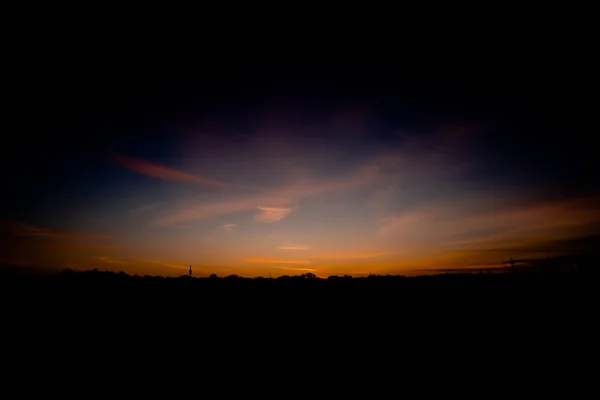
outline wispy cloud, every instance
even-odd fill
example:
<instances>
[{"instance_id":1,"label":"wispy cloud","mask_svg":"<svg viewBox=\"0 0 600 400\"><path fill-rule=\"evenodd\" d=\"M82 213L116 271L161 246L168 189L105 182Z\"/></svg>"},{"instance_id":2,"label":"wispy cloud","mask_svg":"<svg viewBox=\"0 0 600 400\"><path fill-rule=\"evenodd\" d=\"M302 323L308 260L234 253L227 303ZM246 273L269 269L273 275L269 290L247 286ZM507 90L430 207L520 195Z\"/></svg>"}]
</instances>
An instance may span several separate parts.
<instances>
[{"instance_id":1,"label":"wispy cloud","mask_svg":"<svg viewBox=\"0 0 600 400\"><path fill-rule=\"evenodd\" d=\"M307 260L281 260L259 257L245 257L247 258L242 258L241 261L246 262L252 263L273 264L311 264L311 261Z\"/></svg>"},{"instance_id":2,"label":"wispy cloud","mask_svg":"<svg viewBox=\"0 0 600 400\"><path fill-rule=\"evenodd\" d=\"M397 215L393 215L383 220L377 231L377 235L386 235L395 233L408 226L418 223L433 219L434 215L430 210L422 209L424 210L417 210Z\"/></svg>"},{"instance_id":3,"label":"wispy cloud","mask_svg":"<svg viewBox=\"0 0 600 400\"><path fill-rule=\"evenodd\" d=\"M301 250L299 251L309 250L312 248L311 247L307 245L295 244L284 244L286 245L279 246L278 249L285 250Z\"/></svg>"},{"instance_id":4,"label":"wispy cloud","mask_svg":"<svg viewBox=\"0 0 600 400\"><path fill-rule=\"evenodd\" d=\"M152 225L157 226L165 226L189 222L233 213L255 209L257 203L266 199L262 196L252 196L250 197L237 199L233 200L195 204L191 201L187 201L160 215L152 221Z\"/></svg>"},{"instance_id":5,"label":"wispy cloud","mask_svg":"<svg viewBox=\"0 0 600 400\"><path fill-rule=\"evenodd\" d=\"M594 199L572 199L557 201L537 202L526 204L518 204L500 205L487 199L483 198L476 201L460 202L448 204L431 205L384 219L378 229L377 233L384 236L402 233L413 235L418 231L422 231L439 236L447 236L446 244L470 244L495 240L512 236L530 235L536 232L564 231L567 229L600 221L600 208Z\"/></svg>"},{"instance_id":6,"label":"wispy cloud","mask_svg":"<svg viewBox=\"0 0 600 400\"><path fill-rule=\"evenodd\" d=\"M297 271L305 271L312 272L316 272L319 270L312 268L305 268L287 267L273 267L276 269L290 270Z\"/></svg>"},{"instance_id":7,"label":"wispy cloud","mask_svg":"<svg viewBox=\"0 0 600 400\"><path fill-rule=\"evenodd\" d=\"M349 190L362 187L371 183L380 172L379 159L372 162L362 165L354 172L346 176L335 179L320 181L314 181L306 180L293 183L274 192L273 195L277 197L283 197L296 199L320 195L334 195L343 193Z\"/></svg>"},{"instance_id":8,"label":"wispy cloud","mask_svg":"<svg viewBox=\"0 0 600 400\"><path fill-rule=\"evenodd\" d=\"M474 254L496 253L507 254L525 254L534 255L537 253L543 253L543 256L573 253L573 254L582 253L597 252L600 247L600 236L596 234L586 234L578 236L569 236L560 240L555 237L546 238L542 237L524 238L520 240L507 241L499 240L490 240L483 242L466 242L471 246L463 249L449 249L446 253L470 256ZM485 243L485 247L478 247L480 243Z\"/></svg>"},{"instance_id":9,"label":"wispy cloud","mask_svg":"<svg viewBox=\"0 0 600 400\"><path fill-rule=\"evenodd\" d=\"M256 214L254 218L256 222L260 222L269 223L276 222L282 220L290 214L292 210L291 208L286 208L268 207L256 206L261 212Z\"/></svg>"},{"instance_id":10,"label":"wispy cloud","mask_svg":"<svg viewBox=\"0 0 600 400\"><path fill-rule=\"evenodd\" d=\"M181 171L162 165L139 159L115 153L111 153L109 157L112 161L132 171L152 177L166 180L202 184L216 186L229 186L226 183L211 179L202 176Z\"/></svg>"},{"instance_id":11,"label":"wispy cloud","mask_svg":"<svg viewBox=\"0 0 600 400\"><path fill-rule=\"evenodd\" d=\"M221 229L227 233L230 233L234 231L234 230L237 226L237 224L223 224L222 226L221 224Z\"/></svg>"},{"instance_id":12,"label":"wispy cloud","mask_svg":"<svg viewBox=\"0 0 600 400\"><path fill-rule=\"evenodd\" d=\"M113 259L112 259L108 257L99 257L99 260L105 263L114 264L127 264L126 262Z\"/></svg>"},{"instance_id":13,"label":"wispy cloud","mask_svg":"<svg viewBox=\"0 0 600 400\"><path fill-rule=\"evenodd\" d=\"M474 266L453 267L445 268L418 269L414 271L416 272L429 274L442 273L462 273L485 272L507 272L511 268L503 264L493 263L485 264Z\"/></svg>"},{"instance_id":14,"label":"wispy cloud","mask_svg":"<svg viewBox=\"0 0 600 400\"><path fill-rule=\"evenodd\" d=\"M257 208L261 211L255 215L255 220L259 222L276 222L288 216L294 209L290 207L300 199L321 195L334 195L369 184L378 173L379 169L377 165L368 164L361 167L354 173L345 177L324 181L314 182L306 180L299 182L295 182L279 188L267 190L249 195L244 195L232 200L204 202L199 204L190 198L160 215L151 222L153 226L164 226L198 220L244 211L254 210ZM258 206L261 204L269 204L269 206Z\"/></svg>"},{"instance_id":15,"label":"wispy cloud","mask_svg":"<svg viewBox=\"0 0 600 400\"><path fill-rule=\"evenodd\" d=\"M539 201L512 199L506 202L496 199L479 198L460 202L431 205L386 219L378 231L383 235L379 238L394 247L400 242L403 256L397 266L390 265L390 269L447 268L460 268L471 265L475 266L501 262L510 256L517 257L539 257L567 251L570 247L564 244L553 244L560 240L564 240L591 233L600 226L600 202L593 198L575 198L564 200ZM428 254L429 259L421 258L421 254Z\"/></svg>"},{"instance_id":16,"label":"wispy cloud","mask_svg":"<svg viewBox=\"0 0 600 400\"><path fill-rule=\"evenodd\" d=\"M314 256L315 258L329 260L347 260L370 259L382 257L388 255L388 253L382 252L349 252L345 253L328 253Z\"/></svg>"}]
</instances>

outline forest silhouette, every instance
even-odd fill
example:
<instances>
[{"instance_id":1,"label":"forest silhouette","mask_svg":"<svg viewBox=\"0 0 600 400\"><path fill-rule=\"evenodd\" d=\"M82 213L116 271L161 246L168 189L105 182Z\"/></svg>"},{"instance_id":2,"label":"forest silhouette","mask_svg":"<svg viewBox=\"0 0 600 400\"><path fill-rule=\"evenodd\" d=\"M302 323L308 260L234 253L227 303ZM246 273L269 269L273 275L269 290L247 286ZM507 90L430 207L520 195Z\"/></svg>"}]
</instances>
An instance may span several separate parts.
<instances>
[{"instance_id":1,"label":"forest silhouette","mask_svg":"<svg viewBox=\"0 0 600 400\"><path fill-rule=\"evenodd\" d=\"M535 343L540 353L544 355L551 339L553 352L584 339L593 329L598 292L597 258L587 258L573 268L572 263L559 262L556 266L517 268L511 274L510 266L497 272L453 273L413 276L371 275L366 277L338 276L320 278L311 273L273 278L246 278L235 275L200 277L131 276L126 273L96 270L80 271L66 270L49 275L6 273L0 280L0 299L4 305L2 320L8 334L6 343L21 344L13 350L22 353L24 348L42 355L49 347L61 358L67 351L74 355L81 349L109 349L129 352L135 349L146 358L160 351L175 353L187 360L189 347L196 360L204 360L207 353L220 355L229 354L237 360L247 351L253 354L249 360L289 348L300 354L316 340L329 352L348 357L361 353L383 356L393 351L400 358L412 351L422 355L425 349L454 349L463 356L468 352L477 353L491 347L500 352Z\"/></svg>"},{"instance_id":2,"label":"forest silhouette","mask_svg":"<svg viewBox=\"0 0 600 400\"><path fill-rule=\"evenodd\" d=\"M504 267L477 270L432 270L430 275L405 276L397 275L372 275L361 277L345 275L320 278L312 273L291 276L285 275L274 278L257 277L249 278L233 275L220 277L215 274L205 277L194 277L191 273L177 277L130 275L124 272L92 270L82 271L65 270L51 274L25 273L17 269L10 270L4 269L0 284L2 292L15 306L35 305L35 307L66 306L72 308L88 306L97 309L107 307L115 311L132 304L145 304L139 311L151 311L153 307L170 309L174 312L201 307L204 312L250 309L257 307L269 308L315 306L318 310L344 303L343 309L362 306L380 309L417 309L433 305L438 308L464 302L469 308L496 305L503 308L518 307L531 303L585 303L580 297L595 292L598 277L596 256L578 257L576 262L571 258L555 258L542 264L524 263L520 260L512 260L514 264Z\"/></svg>"}]
</instances>

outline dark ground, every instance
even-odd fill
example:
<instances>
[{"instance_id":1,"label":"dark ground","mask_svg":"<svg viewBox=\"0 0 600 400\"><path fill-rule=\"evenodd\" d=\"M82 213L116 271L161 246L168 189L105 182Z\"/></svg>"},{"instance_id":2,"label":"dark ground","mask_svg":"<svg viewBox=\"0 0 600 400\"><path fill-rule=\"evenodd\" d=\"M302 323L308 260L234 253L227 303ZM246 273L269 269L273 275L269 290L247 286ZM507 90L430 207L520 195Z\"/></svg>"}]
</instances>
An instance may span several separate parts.
<instances>
[{"instance_id":1,"label":"dark ground","mask_svg":"<svg viewBox=\"0 0 600 400\"><path fill-rule=\"evenodd\" d=\"M275 279L219 278L164 278L95 271L58 273L54 275L6 274L0 278L3 336L3 361L22 390L49 390L38 381L49 376L51 384L60 391L111 387L125 381L143 383L141 390L154 391L154 381L163 383L168 375L179 391L193 385L224 394L247 393L248 385L263 376L269 389L290 398L307 389L304 378L315 384L342 385L333 395L346 391L356 394L355 384L371 378L381 382L371 389L387 396L390 390L406 390L408 375L432 383L418 390L450 391L440 378L450 379L460 392L473 391L491 396L523 382L536 393L540 384L546 391L561 386L571 395L594 382L594 371L585 366L594 362L594 349L597 338L598 273L591 269L504 273L450 274L416 277L373 276L366 278L329 278L296 277ZM27 380L42 370L36 386ZM375 396L369 390L363 396Z\"/></svg>"},{"instance_id":2,"label":"dark ground","mask_svg":"<svg viewBox=\"0 0 600 400\"><path fill-rule=\"evenodd\" d=\"M459 319L469 323L494 319L510 324L520 319L527 324L540 317L545 321L583 318L596 304L598 276L594 269L558 270L520 270L515 273L451 273L413 277L393 276L371 276L363 278L342 277L318 278L308 274L274 279L230 277L191 278L187 276L176 278L130 276L124 273L102 272L97 270L77 272L67 270L53 275L23 274L6 274L0 282L6 314L31 321L65 317L71 322L93 318L110 323L132 324L138 317L141 323L181 318L191 325L218 324L296 322L309 326L314 323L331 324L336 318L345 321L383 323L405 319Z\"/></svg>"}]
</instances>

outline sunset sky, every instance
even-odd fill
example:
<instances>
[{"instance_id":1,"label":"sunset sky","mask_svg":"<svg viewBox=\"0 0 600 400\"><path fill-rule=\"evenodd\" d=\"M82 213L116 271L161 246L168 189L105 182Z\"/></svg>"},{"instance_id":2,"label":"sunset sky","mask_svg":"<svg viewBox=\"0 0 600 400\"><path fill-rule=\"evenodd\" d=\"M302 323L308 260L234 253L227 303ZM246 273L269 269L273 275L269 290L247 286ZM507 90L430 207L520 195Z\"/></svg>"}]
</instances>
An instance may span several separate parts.
<instances>
[{"instance_id":1,"label":"sunset sky","mask_svg":"<svg viewBox=\"0 0 600 400\"><path fill-rule=\"evenodd\" d=\"M571 95L574 90L566 80L539 75L539 67L522 64L455 64L448 61L410 68L405 65L211 65L184 72L148 70L111 64L88 70L33 70L13 100L12 130L3 144L2 177L5 188L0 208L1 262L8 265L124 271L130 274L180 276L192 265L194 276L280 276L313 272L316 276L386 274L415 275L449 269L499 266L509 259L533 259L586 251L580 244L599 237L600 209L593 145L584 138L591 132L578 122Z\"/></svg>"}]
</instances>

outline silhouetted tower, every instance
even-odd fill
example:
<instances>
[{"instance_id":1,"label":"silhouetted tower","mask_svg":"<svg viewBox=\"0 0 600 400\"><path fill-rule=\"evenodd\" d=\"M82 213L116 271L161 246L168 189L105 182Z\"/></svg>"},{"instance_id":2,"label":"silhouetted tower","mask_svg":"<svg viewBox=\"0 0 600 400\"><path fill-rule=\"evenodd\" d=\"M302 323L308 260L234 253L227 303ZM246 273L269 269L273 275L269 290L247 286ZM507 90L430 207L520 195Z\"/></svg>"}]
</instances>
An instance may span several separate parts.
<instances>
[{"instance_id":1,"label":"silhouetted tower","mask_svg":"<svg viewBox=\"0 0 600 400\"><path fill-rule=\"evenodd\" d=\"M511 258L508 262L511 266L511 273L514 273L515 271L514 264L515 266L516 262L511 256Z\"/></svg>"},{"instance_id":2,"label":"silhouetted tower","mask_svg":"<svg viewBox=\"0 0 600 400\"><path fill-rule=\"evenodd\" d=\"M190 264L189 271L189 276L192 277L192 269Z\"/></svg>"}]
</instances>

